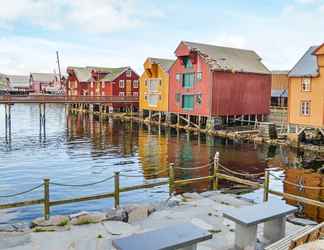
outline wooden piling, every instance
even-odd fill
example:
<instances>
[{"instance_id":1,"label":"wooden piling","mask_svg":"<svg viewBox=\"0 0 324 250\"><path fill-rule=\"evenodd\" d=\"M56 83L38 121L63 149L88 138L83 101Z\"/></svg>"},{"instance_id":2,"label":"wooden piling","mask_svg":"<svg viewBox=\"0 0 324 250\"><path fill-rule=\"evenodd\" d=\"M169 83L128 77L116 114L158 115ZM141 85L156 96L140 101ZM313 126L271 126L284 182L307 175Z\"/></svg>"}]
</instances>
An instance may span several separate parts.
<instances>
[{"instance_id":1,"label":"wooden piling","mask_svg":"<svg viewBox=\"0 0 324 250\"><path fill-rule=\"evenodd\" d=\"M50 215L50 199L49 188L49 184L50 180L47 178L46 178L42 181L44 181L44 219L47 220L49 219Z\"/></svg>"},{"instance_id":2,"label":"wooden piling","mask_svg":"<svg viewBox=\"0 0 324 250\"><path fill-rule=\"evenodd\" d=\"M170 163L169 170L169 196L173 196L172 195L174 192L174 181L175 177L174 170L174 163Z\"/></svg>"},{"instance_id":3,"label":"wooden piling","mask_svg":"<svg viewBox=\"0 0 324 250\"><path fill-rule=\"evenodd\" d=\"M269 171L268 169L265 170L264 185L264 190L263 201L266 202L268 201L269 191L269 187L270 181L269 176L270 178Z\"/></svg>"},{"instance_id":4,"label":"wooden piling","mask_svg":"<svg viewBox=\"0 0 324 250\"><path fill-rule=\"evenodd\" d=\"M115 208L118 208L120 204L120 187L119 176L119 172L115 172L114 179L114 185L115 189L114 192Z\"/></svg>"},{"instance_id":5,"label":"wooden piling","mask_svg":"<svg viewBox=\"0 0 324 250\"><path fill-rule=\"evenodd\" d=\"M217 175L218 174L219 166L219 152L216 152L214 157L213 174L214 178L213 179L213 190L218 190L219 188L219 179Z\"/></svg>"}]
</instances>

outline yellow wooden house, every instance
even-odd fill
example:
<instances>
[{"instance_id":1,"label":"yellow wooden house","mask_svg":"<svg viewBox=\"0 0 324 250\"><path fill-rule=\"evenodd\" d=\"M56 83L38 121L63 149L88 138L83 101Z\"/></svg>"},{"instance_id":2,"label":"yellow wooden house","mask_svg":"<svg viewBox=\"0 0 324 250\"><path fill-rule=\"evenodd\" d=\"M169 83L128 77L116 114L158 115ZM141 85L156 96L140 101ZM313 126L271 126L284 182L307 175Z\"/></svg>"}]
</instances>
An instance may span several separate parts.
<instances>
[{"instance_id":1,"label":"yellow wooden house","mask_svg":"<svg viewBox=\"0 0 324 250\"><path fill-rule=\"evenodd\" d=\"M289 73L288 100L288 132L300 134L306 129L311 128L318 128L321 133L323 133L324 125L324 44L317 46L311 46Z\"/></svg>"},{"instance_id":2,"label":"yellow wooden house","mask_svg":"<svg viewBox=\"0 0 324 250\"><path fill-rule=\"evenodd\" d=\"M173 60L158 58L147 58L144 64L144 71L140 79L140 111L144 118L154 119L154 117L158 117L159 121L165 117L166 117L168 110L169 78L169 74L168 71L175 61Z\"/></svg>"}]
</instances>

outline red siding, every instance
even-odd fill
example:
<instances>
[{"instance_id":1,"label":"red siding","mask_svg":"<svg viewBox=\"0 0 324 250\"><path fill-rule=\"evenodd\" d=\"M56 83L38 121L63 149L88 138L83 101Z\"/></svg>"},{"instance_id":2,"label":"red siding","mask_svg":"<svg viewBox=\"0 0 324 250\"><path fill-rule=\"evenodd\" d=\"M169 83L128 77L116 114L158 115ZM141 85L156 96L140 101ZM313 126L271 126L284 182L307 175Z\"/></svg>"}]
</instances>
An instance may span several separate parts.
<instances>
[{"instance_id":1,"label":"red siding","mask_svg":"<svg viewBox=\"0 0 324 250\"><path fill-rule=\"evenodd\" d=\"M216 72L215 72L213 74L213 91L212 114L214 116L236 115L255 114L269 114L269 104L271 96L271 75L266 75L247 73Z\"/></svg>"},{"instance_id":2,"label":"red siding","mask_svg":"<svg viewBox=\"0 0 324 250\"><path fill-rule=\"evenodd\" d=\"M169 103L169 111L174 113L178 113L178 112L186 114L209 116L211 111L210 108L210 84L211 74L209 70L209 67L200 56L195 55L193 57L195 64L193 64L193 69L190 69L194 72L202 72L203 77L201 81L196 81L193 87L189 89L181 87L183 83L176 80L176 73L182 73L189 72L189 69L185 69L181 59L178 58L175 63L171 68L169 74L170 72ZM200 94L202 97L202 103L198 104L195 98L194 109L191 111L183 110L181 106L182 105L181 100L178 103L176 100L176 93L182 94L191 94L195 95Z\"/></svg>"}]
</instances>

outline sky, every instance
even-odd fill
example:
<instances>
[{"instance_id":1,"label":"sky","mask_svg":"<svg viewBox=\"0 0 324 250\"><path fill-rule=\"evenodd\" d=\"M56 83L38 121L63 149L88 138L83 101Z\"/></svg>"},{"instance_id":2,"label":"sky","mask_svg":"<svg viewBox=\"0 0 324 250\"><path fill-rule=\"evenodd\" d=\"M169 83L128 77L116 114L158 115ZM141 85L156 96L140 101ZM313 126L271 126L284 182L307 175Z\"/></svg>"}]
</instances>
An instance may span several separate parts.
<instances>
[{"instance_id":1,"label":"sky","mask_svg":"<svg viewBox=\"0 0 324 250\"><path fill-rule=\"evenodd\" d=\"M143 70L143 63L147 57L174 58L174 51L181 40L248 49L256 51L270 70L290 70L310 46L323 44L324 40L324 0L8 0L0 0L1 4L0 13L0 72L7 74L28 74L32 72L58 72L55 53L59 50L62 72L66 72L66 66L104 66L109 67L130 66L140 74Z\"/></svg>"}]
</instances>

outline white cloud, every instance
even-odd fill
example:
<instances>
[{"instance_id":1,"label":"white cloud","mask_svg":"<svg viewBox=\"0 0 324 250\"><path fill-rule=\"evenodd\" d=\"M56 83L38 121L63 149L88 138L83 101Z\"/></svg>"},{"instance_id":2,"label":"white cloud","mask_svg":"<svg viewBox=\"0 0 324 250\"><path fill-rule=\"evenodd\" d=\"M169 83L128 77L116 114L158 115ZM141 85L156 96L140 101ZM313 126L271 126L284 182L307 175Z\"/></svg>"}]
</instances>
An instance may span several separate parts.
<instances>
[{"instance_id":1,"label":"white cloud","mask_svg":"<svg viewBox=\"0 0 324 250\"><path fill-rule=\"evenodd\" d=\"M35 25L49 29L62 29L66 28L75 29L79 29L85 31L104 33L122 30L140 26L146 18L159 18L164 17L163 11L157 10L147 13L138 6L138 0L63 0L9 0L6 4L1 6L0 11L0 24L5 25L13 24L18 21L28 21Z\"/></svg>"}]
</instances>

